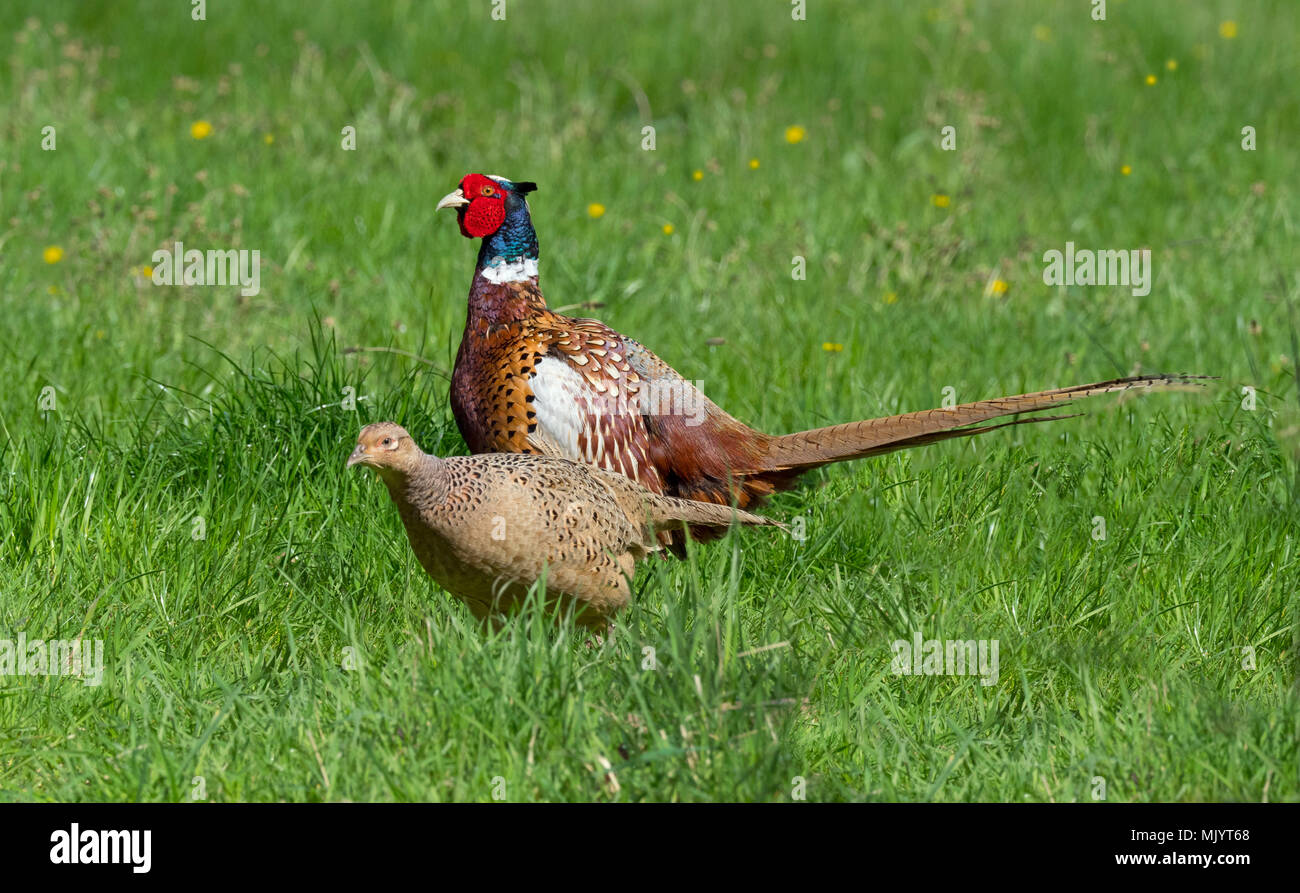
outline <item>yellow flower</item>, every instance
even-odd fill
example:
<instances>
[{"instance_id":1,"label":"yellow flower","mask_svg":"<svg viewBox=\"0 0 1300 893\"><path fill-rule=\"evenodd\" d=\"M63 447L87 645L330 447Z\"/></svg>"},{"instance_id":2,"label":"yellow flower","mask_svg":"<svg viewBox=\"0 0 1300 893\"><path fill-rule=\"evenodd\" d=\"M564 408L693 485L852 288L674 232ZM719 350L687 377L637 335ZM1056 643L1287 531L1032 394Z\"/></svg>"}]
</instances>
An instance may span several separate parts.
<instances>
[{"instance_id":1,"label":"yellow flower","mask_svg":"<svg viewBox=\"0 0 1300 893\"><path fill-rule=\"evenodd\" d=\"M1145 79L1145 83L1149 86L1154 86L1157 82L1157 78L1155 74L1148 74Z\"/></svg>"},{"instance_id":2,"label":"yellow flower","mask_svg":"<svg viewBox=\"0 0 1300 893\"><path fill-rule=\"evenodd\" d=\"M703 171L698 169L692 172L692 179L697 182L702 180L704 175Z\"/></svg>"},{"instance_id":3,"label":"yellow flower","mask_svg":"<svg viewBox=\"0 0 1300 893\"><path fill-rule=\"evenodd\" d=\"M153 266L146 265L141 267L140 272L143 278L151 280L153 275Z\"/></svg>"},{"instance_id":4,"label":"yellow flower","mask_svg":"<svg viewBox=\"0 0 1300 893\"><path fill-rule=\"evenodd\" d=\"M597 219L603 216L606 210L605 206L599 203L590 203L587 209L589 216L593 219Z\"/></svg>"},{"instance_id":5,"label":"yellow flower","mask_svg":"<svg viewBox=\"0 0 1300 893\"><path fill-rule=\"evenodd\" d=\"M191 137L198 141L206 138L211 135L213 127L207 120L200 120L193 123L190 128Z\"/></svg>"},{"instance_id":6,"label":"yellow flower","mask_svg":"<svg viewBox=\"0 0 1300 893\"><path fill-rule=\"evenodd\" d=\"M806 129L802 126L798 125L794 125L786 128L785 133L785 138L788 143L792 144L796 144L802 141L806 135Z\"/></svg>"},{"instance_id":7,"label":"yellow flower","mask_svg":"<svg viewBox=\"0 0 1300 893\"><path fill-rule=\"evenodd\" d=\"M45 263L52 265L61 261L64 256L64 251L60 246L52 245L45 248L42 255Z\"/></svg>"},{"instance_id":8,"label":"yellow flower","mask_svg":"<svg viewBox=\"0 0 1300 893\"><path fill-rule=\"evenodd\" d=\"M881 297L884 304L891 305L897 303L898 299L896 292L891 291L886 293Z\"/></svg>"},{"instance_id":9,"label":"yellow flower","mask_svg":"<svg viewBox=\"0 0 1300 893\"><path fill-rule=\"evenodd\" d=\"M662 227L662 232L666 235L672 235L674 231L674 226L668 223L664 223Z\"/></svg>"},{"instance_id":10,"label":"yellow flower","mask_svg":"<svg viewBox=\"0 0 1300 893\"><path fill-rule=\"evenodd\" d=\"M1124 176L1129 176L1132 170L1129 164L1125 164L1120 168L1120 173Z\"/></svg>"},{"instance_id":11,"label":"yellow flower","mask_svg":"<svg viewBox=\"0 0 1300 893\"><path fill-rule=\"evenodd\" d=\"M265 145L271 145L274 141L275 138L274 135L268 132L263 135L263 141Z\"/></svg>"},{"instance_id":12,"label":"yellow flower","mask_svg":"<svg viewBox=\"0 0 1300 893\"><path fill-rule=\"evenodd\" d=\"M1032 32L1035 39L1041 42L1047 42L1051 40L1052 32L1048 26L1039 24L1033 27Z\"/></svg>"},{"instance_id":13,"label":"yellow flower","mask_svg":"<svg viewBox=\"0 0 1300 893\"><path fill-rule=\"evenodd\" d=\"M750 169L758 169L760 165L758 158L750 159L749 164Z\"/></svg>"},{"instance_id":14,"label":"yellow flower","mask_svg":"<svg viewBox=\"0 0 1300 893\"><path fill-rule=\"evenodd\" d=\"M822 349L827 352L843 352L843 343L823 342Z\"/></svg>"},{"instance_id":15,"label":"yellow flower","mask_svg":"<svg viewBox=\"0 0 1300 893\"><path fill-rule=\"evenodd\" d=\"M940 208L945 208L949 207L951 200L949 196L945 194L936 194L932 196L931 201L934 206Z\"/></svg>"},{"instance_id":16,"label":"yellow flower","mask_svg":"<svg viewBox=\"0 0 1300 893\"><path fill-rule=\"evenodd\" d=\"M1238 32L1237 22L1230 20L1226 20L1221 22L1218 29L1220 36L1224 39L1232 39L1236 37Z\"/></svg>"},{"instance_id":17,"label":"yellow flower","mask_svg":"<svg viewBox=\"0 0 1300 893\"><path fill-rule=\"evenodd\" d=\"M1178 66L1177 60L1171 58L1166 61L1165 66L1171 72L1176 70Z\"/></svg>"},{"instance_id":18,"label":"yellow flower","mask_svg":"<svg viewBox=\"0 0 1300 893\"><path fill-rule=\"evenodd\" d=\"M1005 281L1000 279L996 279L989 285L989 294L996 296L1000 296L1006 294L1009 289L1009 284Z\"/></svg>"}]
</instances>

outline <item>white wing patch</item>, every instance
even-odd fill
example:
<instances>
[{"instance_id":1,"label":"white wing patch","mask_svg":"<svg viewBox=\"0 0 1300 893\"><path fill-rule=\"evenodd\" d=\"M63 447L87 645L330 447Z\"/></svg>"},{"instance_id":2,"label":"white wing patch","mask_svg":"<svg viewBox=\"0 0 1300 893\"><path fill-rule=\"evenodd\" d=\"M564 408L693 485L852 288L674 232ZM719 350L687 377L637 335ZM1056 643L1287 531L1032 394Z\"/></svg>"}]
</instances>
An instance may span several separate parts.
<instances>
[{"instance_id":1,"label":"white wing patch","mask_svg":"<svg viewBox=\"0 0 1300 893\"><path fill-rule=\"evenodd\" d=\"M580 453L579 437L584 427L584 418L593 411L592 396L585 378L562 359L544 357L537 362L529 384L534 395L533 408L536 413L537 429L527 436L529 443L546 454L558 456L577 462L591 461Z\"/></svg>"},{"instance_id":2,"label":"white wing patch","mask_svg":"<svg viewBox=\"0 0 1300 893\"><path fill-rule=\"evenodd\" d=\"M621 374L622 390L612 380L600 388L594 387L580 371L564 359L547 356L537 362L534 375L529 382L534 398L532 405L536 414L536 429L528 437L528 443L542 453L596 466L638 480L645 476L645 484L659 492L663 487L658 471L649 461L644 444L629 435L628 417L638 417L639 382L631 385Z\"/></svg>"}]
</instances>

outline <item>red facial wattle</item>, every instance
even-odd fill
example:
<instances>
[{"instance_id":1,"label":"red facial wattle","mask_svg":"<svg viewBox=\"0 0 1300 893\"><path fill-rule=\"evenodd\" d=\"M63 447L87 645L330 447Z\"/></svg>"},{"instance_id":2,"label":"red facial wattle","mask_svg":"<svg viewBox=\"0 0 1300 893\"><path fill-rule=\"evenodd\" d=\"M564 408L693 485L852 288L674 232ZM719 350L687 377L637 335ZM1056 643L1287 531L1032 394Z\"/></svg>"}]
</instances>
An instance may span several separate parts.
<instances>
[{"instance_id":1,"label":"red facial wattle","mask_svg":"<svg viewBox=\"0 0 1300 893\"><path fill-rule=\"evenodd\" d=\"M462 235L471 238L483 238L494 234L505 220L505 211L504 202L499 194L491 197L472 197L469 203L459 209L458 220Z\"/></svg>"}]
</instances>

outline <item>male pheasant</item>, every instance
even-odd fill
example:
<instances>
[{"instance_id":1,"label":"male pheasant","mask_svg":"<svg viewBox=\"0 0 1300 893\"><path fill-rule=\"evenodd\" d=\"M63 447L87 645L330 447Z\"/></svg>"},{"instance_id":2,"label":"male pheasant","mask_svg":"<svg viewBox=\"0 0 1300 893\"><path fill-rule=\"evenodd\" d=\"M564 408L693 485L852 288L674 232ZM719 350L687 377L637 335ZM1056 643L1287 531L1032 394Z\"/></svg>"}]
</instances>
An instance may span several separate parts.
<instances>
[{"instance_id":1,"label":"male pheasant","mask_svg":"<svg viewBox=\"0 0 1300 893\"><path fill-rule=\"evenodd\" d=\"M467 321L451 381L451 405L459 428L472 452L531 453L558 456L622 473L656 493L747 508L756 507L774 491L789 488L802 473L819 466L991 431L1002 427L1069 417L1041 416L979 426L990 419L1064 406L1074 399L1111 392L1189 382L1198 376L1145 375L999 398L775 436L750 428L723 411L647 348L596 320L565 317L548 309L538 284L538 243L525 198L537 185L471 173L436 208L456 208L462 235L482 240L468 299ZM702 539L717 534L692 528L692 534Z\"/></svg>"},{"instance_id":2,"label":"male pheasant","mask_svg":"<svg viewBox=\"0 0 1300 893\"><path fill-rule=\"evenodd\" d=\"M733 523L776 526L776 522L721 505L679 499L650 492L622 475L555 457L497 454L441 458L423 453L404 429L389 421L363 427L347 466L361 465L375 469L397 505L412 548L427 574L468 605L477 620L492 619L515 608L533 583L544 576L549 596L579 608L577 623L598 630L606 628L611 617L628 602L635 561L660 548L657 534L686 522L722 532Z\"/></svg>"}]
</instances>

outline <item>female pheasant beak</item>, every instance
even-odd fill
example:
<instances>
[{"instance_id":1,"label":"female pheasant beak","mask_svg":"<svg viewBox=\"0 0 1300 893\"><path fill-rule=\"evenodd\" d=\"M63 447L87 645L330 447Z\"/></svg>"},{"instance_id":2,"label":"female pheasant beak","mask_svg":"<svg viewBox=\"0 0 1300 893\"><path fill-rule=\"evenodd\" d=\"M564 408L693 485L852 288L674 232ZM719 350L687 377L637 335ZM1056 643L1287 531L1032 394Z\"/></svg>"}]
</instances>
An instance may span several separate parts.
<instances>
[{"instance_id":1,"label":"female pheasant beak","mask_svg":"<svg viewBox=\"0 0 1300 893\"><path fill-rule=\"evenodd\" d=\"M368 457L364 445L358 444L346 462L346 467L350 468L357 464L365 464Z\"/></svg>"}]
</instances>

